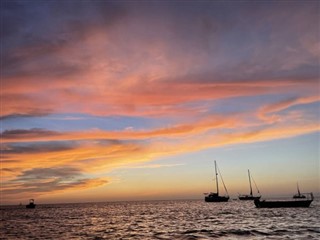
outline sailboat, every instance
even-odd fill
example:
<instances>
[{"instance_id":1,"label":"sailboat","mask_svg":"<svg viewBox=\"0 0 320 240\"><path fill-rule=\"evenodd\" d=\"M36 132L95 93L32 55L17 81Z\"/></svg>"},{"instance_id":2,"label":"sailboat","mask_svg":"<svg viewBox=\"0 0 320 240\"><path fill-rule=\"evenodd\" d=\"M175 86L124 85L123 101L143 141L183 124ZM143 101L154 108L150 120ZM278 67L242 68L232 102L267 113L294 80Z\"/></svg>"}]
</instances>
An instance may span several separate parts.
<instances>
[{"instance_id":1,"label":"sailboat","mask_svg":"<svg viewBox=\"0 0 320 240\"><path fill-rule=\"evenodd\" d=\"M27 206L26 204L26 208L35 208L36 206L35 202L34 204L34 199L31 199L30 198L29 203Z\"/></svg>"},{"instance_id":2,"label":"sailboat","mask_svg":"<svg viewBox=\"0 0 320 240\"><path fill-rule=\"evenodd\" d=\"M257 187L258 186L256 186L259 196L253 196L251 181L251 178L249 168L248 170L249 183L250 187L250 194L246 195L242 194L244 195L239 195L239 199L242 200L251 200L260 199L261 197L261 196Z\"/></svg>"},{"instance_id":3,"label":"sailboat","mask_svg":"<svg viewBox=\"0 0 320 240\"><path fill-rule=\"evenodd\" d=\"M255 198L254 203L257 208L292 208L305 207L309 207L314 198L312 191L311 193L304 193L308 196L304 198L306 199L300 199L280 200L264 200L256 199Z\"/></svg>"},{"instance_id":4,"label":"sailboat","mask_svg":"<svg viewBox=\"0 0 320 240\"><path fill-rule=\"evenodd\" d=\"M306 198L306 196L300 193L299 186L297 182L297 189L298 193L294 195L293 196L294 199Z\"/></svg>"},{"instance_id":5,"label":"sailboat","mask_svg":"<svg viewBox=\"0 0 320 240\"><path fill-rule=\"evenodd\" d=\"M224 196L219 196L218 176L217 170L217 166L216 161L214 161L215 167L216 186L216 193L210 192L212 193L206 194L205 199L206 202L227 202L229 200L229 196L228 195ZM223 181L222 177L221 175L221 179L225 189L226 193L228 194L226 187Z\"/></svg>"}]
</instances>

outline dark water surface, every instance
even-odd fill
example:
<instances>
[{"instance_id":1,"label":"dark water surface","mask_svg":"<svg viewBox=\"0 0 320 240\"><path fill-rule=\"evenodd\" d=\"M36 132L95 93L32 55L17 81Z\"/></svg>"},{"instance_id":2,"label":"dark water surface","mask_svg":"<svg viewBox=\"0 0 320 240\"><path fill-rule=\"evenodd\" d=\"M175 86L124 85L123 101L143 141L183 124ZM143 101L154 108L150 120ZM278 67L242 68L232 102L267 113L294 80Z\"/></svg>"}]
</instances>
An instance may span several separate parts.
<instances>
[{"instance_id":1,"label":"dark water surface","mask_svg":"<svg viewBox=\"0 0 320 240\"><path fill-rule=\"evenodd\" d=\"M136 202L93 203L71 204L37 205L36 209L28 209L16 206L1 207L1 220L0 239L130 239L320 239L320 204L319 200L314 201L309 208L277 209L256 209L252 201L233 201L226 203L207 203L197 200L187 200L185 201L158 201Z\"/></svg>"}]
</instances>

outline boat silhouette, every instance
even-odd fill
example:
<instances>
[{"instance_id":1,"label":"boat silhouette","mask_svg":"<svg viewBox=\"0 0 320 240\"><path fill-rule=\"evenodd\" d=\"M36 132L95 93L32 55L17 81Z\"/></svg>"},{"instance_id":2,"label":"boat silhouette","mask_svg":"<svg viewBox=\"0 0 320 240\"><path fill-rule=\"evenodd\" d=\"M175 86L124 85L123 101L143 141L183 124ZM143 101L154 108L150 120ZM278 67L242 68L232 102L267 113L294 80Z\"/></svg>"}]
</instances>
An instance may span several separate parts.
<instances>
[{"instance_id":1,"label":"boat silhouette","mask_svg":"<svg viewBox=\"0 0 320 240\"><path fill-rule=\"evenodd\" d=\"M30 203L26 205L26 208L32 209L30 208L35 208L36 204L34 203L34 199L30 199L29 202Z\"/></svg>"},{"instance_id":2,"label":"boat silhouette","mask_svg":"<svg viewBox=\"0 0 320 240\"><path fill-rule=\"evenodd\" d=\"M293 196L294 199L302 199L306 198L306 196L300 193L299 186L297 182L297 191L298 193L294 195Z\"/></svg>"},{"instance_id":3,"label":"boat silhouette","mask_svg":"<svg viewBox=\"0 0 320 240\"><path fill-rule=\"evenodd\" d=\"M217 166L216 161L214 161L215 167L215 173L216 189L216 193L211 192L205 196L205 202L227 202L229 199L228 193L225 185L220 172L219 171L221 178L222 182L224 186L225 190L227 194L226 196L220 196L219 194L218 177Z\"/></svg>"},{"instance_id":4,"label":"boat silhouette","mask_svg":"<svg viewBox=\"0 0 320 240\"><path fill-rule=\"evenodd\" d=\"M304 194L308 196L303 199L299 199L281 200L264 200L256 199L255 198L254 203L257 208L290 208L305 207L309 207L314 198L313 195L312 191L311 193L306 193Z\"/></svg>"},{"instance_id":5,"label":"boat silhouette","mask_svg":"<svg viewBox=\"0 0 320 240\"><path fill-rule=\"evenodd\" d=\"M240 196L238 198L241 200L251 200L260 199L261 197L259 190L257 187L257 185L255 184L257 191L259 195L260 196L253 196L252 186L251 181L251 177L249 169L248 170L249 185L250 187L250 194L245 195L245 194L238 195Z\"/></svg>"}]
</instances>

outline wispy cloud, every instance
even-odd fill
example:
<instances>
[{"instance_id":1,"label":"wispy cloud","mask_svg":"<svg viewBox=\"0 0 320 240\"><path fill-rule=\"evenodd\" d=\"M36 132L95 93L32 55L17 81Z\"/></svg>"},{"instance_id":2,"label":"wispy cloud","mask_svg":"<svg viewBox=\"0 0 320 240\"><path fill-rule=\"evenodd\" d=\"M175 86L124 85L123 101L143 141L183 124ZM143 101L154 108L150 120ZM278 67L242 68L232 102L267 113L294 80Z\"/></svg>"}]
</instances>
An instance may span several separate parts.
<instances>
[{"instance_id":1,"label":"wispy cloud","mask_svg":"<svg viewBox=\"0 0 320 240\"><path fill-rule=\"evenodd\" d=\"M225 128L233 128L236 124L241 126L241 119L237 116L228 117L218 116L210 116L196 122L190 123L173 125L163 128L147 130L140 130L126 129L122 131L112 131L92 130L76 132L56 132L43 129L34 129L26 130L22 129L8 130L3 131L0 136L4 142L17 142L40 141L46 141L79 140L92 140L105 139L128 140L130 139L135 140L162 137L174 138L188 134L194 134L212 129Z\"/></svg>"},{"instance_id":2,"label":"wispy cloud","mask_svg":"<svg viewBox=\"0 0 320 240\"><path fill-rule=\"evenodd\" d=\"M4 194L4 196L15 194L22 195L26 193L36 195L46 193L68 190L74 190L86 188L91 187L95 187L103 185L109 182L104 179L92 179L84 178L80 170L75 168L69 167L58 167L56 168L34 168L30 170L21 171L23 172L15 178L9 181L3 183L1 189L1 194Z\"/></svg>"},{"instance_id":3,"label":"wispy cloud","mask_svg":"<svg viewBox=\"0 0 320 240\"><path fill-rule=\"evenodd\" d=\"M24 129L20 129L8 130L3 131L0 136L2 140L3 139L13 139L14 142L15 140L16 139L26 139L26 141L29 141L35 138L43 136L47 137L59 135L59 133L57 132L52 131L44 129L38 128L35 128L31 129L27 129L29 130Z\"/></svg>"},{"instance_id":4,"label":"wispy cloud","mask_svg":"<svg viewBox=\"0 0 320 240\"><path fill-rule=\"evenodd\" d=\"M269 104L266 106L261 107L261 108L258 113L258 116L265 121L272 122L279 118L279 115L270 115L272 114L276 114L276 113L289 108L290 107L298 105L305 105L318 102L320 101L320 97L319 95L315 95L315 96L302 97L298 98L292 98L279 102L271 104Z\"/></svg>"}]
</instances>

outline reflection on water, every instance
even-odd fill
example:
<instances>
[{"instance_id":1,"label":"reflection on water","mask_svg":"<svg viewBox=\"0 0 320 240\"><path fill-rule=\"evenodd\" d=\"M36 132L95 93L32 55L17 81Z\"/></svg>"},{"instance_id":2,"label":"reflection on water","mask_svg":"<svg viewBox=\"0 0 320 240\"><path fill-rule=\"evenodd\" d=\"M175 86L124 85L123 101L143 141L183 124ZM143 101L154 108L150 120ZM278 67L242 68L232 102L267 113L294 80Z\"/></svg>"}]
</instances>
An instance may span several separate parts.
<instances>
[{"instance_id":1,"label":"reflection on water","mask_svg":"<svg viewBox=\"0 0 320 240\"><path fill-rule=\"evenodd\" d=\"M74 204L38 205L36 209L28 209L16 206L2 207L1 212L1 232L0 239L125 239L210 239L214 238L229 239L319 239L320 235L320 202L316 199L309 208L275 209L255 209L253 202L236 201L224 203L208 203L190 200L191 201L160 201L138 202L98 203Z\"/></svg>"}]
</instances>

